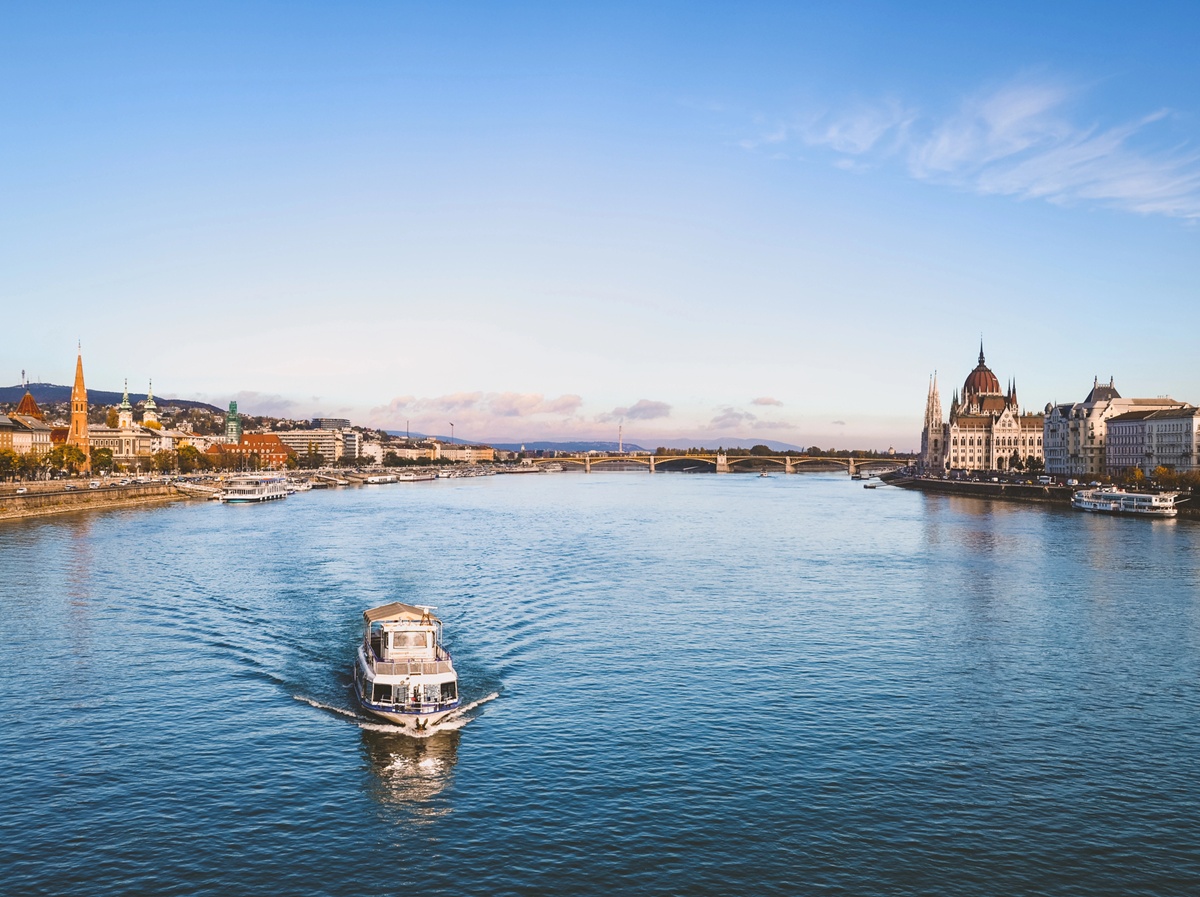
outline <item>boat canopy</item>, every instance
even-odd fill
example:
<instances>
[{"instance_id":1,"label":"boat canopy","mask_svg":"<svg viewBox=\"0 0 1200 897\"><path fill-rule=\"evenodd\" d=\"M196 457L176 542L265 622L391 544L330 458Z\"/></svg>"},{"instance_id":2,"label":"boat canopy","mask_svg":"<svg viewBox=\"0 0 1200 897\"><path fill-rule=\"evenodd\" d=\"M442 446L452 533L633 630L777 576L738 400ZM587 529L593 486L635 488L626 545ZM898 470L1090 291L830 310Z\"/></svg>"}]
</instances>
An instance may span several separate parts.
<instances>
[{"instance_id":1,"label":"boat canopy","mask_svg":"<svg viewBox=\"0 0 1200 897\"><path fill-rule=\"evenodd\" d=\"M395 602L366 610L363 615L367 624L384 621L412 621L439 622L437 618L428 610L415 606L398 602Z\"/></svg>"}]
</instances>

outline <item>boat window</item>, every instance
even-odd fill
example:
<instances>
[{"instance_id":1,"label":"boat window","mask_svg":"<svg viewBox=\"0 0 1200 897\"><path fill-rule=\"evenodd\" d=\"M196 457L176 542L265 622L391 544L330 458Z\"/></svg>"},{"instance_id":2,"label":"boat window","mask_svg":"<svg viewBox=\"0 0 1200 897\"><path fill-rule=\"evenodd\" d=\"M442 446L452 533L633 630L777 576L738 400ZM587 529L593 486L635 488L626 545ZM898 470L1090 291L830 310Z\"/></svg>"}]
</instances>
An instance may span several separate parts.
<instances>
[{"instance_id":1,"label":"boat window","mask_svg":"<svg viewBox=\"0 0 1200 897\"><path fill-rule=\"evenodd\" d=\"M372 698L373 703L392 703L392 685L388 684L384 685L375 682L373 689Z\"/></svg>"},{"instance_id":2,"label":"boat window","mask_svg":"<svg viewBox=\"0 0 1200 897\"><path fill-rule=\"evenodd\" d=\"M427 632L395 632L392 636L392 645L394 648L405 647L427 647Z\"/></svg>"},{"instance_id":3,"label":"boat window","mask_svg":"<svg viewBox=\"0 0 1200 897\"><path fill-rule=\"evenodd\" d=\"M457 684L453 681L441 683L441 698L443 701L448 700L454 700L457 696Z\"/></svg>"}]
</instances>

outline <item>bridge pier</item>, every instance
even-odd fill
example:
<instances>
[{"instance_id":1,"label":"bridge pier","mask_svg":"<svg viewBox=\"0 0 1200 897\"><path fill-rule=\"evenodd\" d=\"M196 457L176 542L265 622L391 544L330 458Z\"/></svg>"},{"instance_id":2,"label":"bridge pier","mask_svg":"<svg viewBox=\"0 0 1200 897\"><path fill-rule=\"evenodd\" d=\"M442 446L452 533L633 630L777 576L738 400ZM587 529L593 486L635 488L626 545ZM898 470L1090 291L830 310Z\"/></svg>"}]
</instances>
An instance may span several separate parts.
<instances>
[{"instance_id":1,"label":"bridge pier","mask_svg":"<svg viewBox=\"0 0 1200 897\"><path fill-rule=\"evenodd\" d=\"M848 474L852 476L856 473L856 468L855 463L852 457L848 459Z\"/></svg>"},{"instance_id":2,"label":"bridge pier","mask_svg":"<svg viewBox=\"0 0 1200 897\"><path fill-rule=\"evenodd\" d=\"M727 455L723 452L717 454L716 459L716 473L729 473L730 469L727 458Z\"/></svg>"},{"instance_id":3,"label":"bridge pier","mask_svg":"<svg viewBox=\"0 0 1200 897\"><path fill-rule=\"evenodd\" d=\"M795 473L791 456L785 456L785 465L784 470L785 474L790 474Z\"/></svg>"},{"instance_id":4,"label":"bridge pier","mask_svg":"<svg viewBox=\"0 0 1200 897\"><path fill-rule=\"evenodd\" d=\"M591 470L591 458L590 454L584 456L585 465L584 466L584 472L590 474Z\"/></svg>"},{"instance_id":5,"label":"bridge pier","mask_svg":"<svg viewBox=\"0 0 1200 897\"><path fill-rule=\"evenodd\" d=\"M655 473L655 459L652 454L649 459L649 473Z\"/></svg>"}]
</instances>

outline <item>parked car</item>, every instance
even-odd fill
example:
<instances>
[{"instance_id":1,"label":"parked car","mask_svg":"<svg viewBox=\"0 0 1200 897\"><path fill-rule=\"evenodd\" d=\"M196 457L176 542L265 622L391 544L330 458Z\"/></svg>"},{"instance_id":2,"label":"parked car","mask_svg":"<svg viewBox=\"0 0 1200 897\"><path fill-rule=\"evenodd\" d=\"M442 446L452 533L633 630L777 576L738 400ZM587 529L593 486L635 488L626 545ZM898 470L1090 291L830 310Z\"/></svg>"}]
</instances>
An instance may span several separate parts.
<instances>
[{"instance_id":1,"label":"parked car","mask_svg":"<svg viewBox=\"0 0 1200 897\"><path fill-rule=\"evenodd\" d=\"M24 494L28 492L27 488L22 486L22 487L17 488L16 493L19 494Z\"/></svg>"},{"instance_id":2,"label":"parked car","mask_svg":"<svg viewBox=\"0 0 1200 897\"><path fill-rule=\"evenodd\" d=\"M1077 486L1079 485L1078 480L1074 479L1068 479L1065 484L1070 487Z\"/></svg>"},{"instance_id":3,"label":"parked car","mask_svg":"<svg viewBox=\"0 0 1200 897\"><path fill-rule=\"evenodd\" d=\"M92 481L88 484L90 489L97 489L101 487L100 481Z\"/></svg>"}]
</instances>

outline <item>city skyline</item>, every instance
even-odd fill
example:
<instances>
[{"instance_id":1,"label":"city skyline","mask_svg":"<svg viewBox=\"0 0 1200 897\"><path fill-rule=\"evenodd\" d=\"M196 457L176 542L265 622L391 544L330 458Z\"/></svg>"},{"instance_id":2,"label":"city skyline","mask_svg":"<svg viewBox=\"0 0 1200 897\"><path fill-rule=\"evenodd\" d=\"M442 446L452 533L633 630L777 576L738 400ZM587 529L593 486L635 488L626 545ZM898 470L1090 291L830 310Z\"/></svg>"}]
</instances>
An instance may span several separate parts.
<instances>
[{"instance_id":1,"label":"city skyline","mask_svg":"<svg viewBox=\"0 0 1200 897\"><path fill-rule=\"evenodd\" d=\"M0 144L6 205L0 282L14 339L5 353L11 376L68 384L79 338L92 384L157 383L156 392L287 417L340 416L383 429L460 433L497 442L612 438L621 419L629 442L759 440L805 445L915 449L929 375L937 368L946 392L971 369L981 331L992 367L1014 377L1027 410L1083 398L1096 375L1130 395L1200 398L1200 374L1192 363L1200 190L1198 70L1191 62L1200 13L1183 3L1134 12L1092 5L1018 5L1002 12L860 3L853 8L608 6L603 11L536 6L327 10L257 4L196 9L17 10L0 42L1 108L15 138Z\"/></svg>"}]
</instances>

